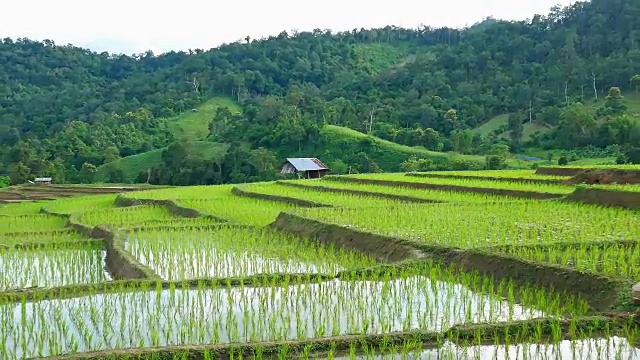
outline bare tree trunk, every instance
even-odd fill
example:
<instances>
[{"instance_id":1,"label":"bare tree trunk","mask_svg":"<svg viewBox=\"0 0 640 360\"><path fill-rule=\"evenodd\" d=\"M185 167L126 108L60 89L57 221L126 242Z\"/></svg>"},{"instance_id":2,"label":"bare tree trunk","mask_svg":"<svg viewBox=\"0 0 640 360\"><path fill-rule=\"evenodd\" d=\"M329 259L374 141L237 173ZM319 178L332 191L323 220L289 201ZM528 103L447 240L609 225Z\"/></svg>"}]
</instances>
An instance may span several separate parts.
<instances>
[{"instance_id":1,"label":"bare tree trunk","mask_svg":"<svg viewBox=\"0 0 640 360\"><path fill-rule=\"evenodd\" d=\"M196 74L195 76L194 74L193 79L185 81L190 84L194 87L194 91L197 92L201 91L200 90L200 84L198 80Z\"/></svg>"},{"instance_id":2,"label":"bare tree trunk","mask_svg":"<svg viewBox=\"0 0 640 360\"><path fill-rule=\"evenodd\" d=\"M597 101L598 97L598 94L596 80L596 76L594 72L592 72L592 85L594 93L594 97Z\"/></svg>"},{"instance_id":3,"label":"bare tree trunk","mask_svg":"<svg viewBox=\"0 0 640 360\"><path fill-rule=\"evenodd\" d=\"M568 105L569 105L568 90L568 86L569 80L566 80L565 83L564 93L565 97L565 104Z\"/></svg>"},{"instance_id":4,"label":"bare tree trunk","mask_svg":"<svg viewBox=\"0 0 640 360\"><path fill-rule=\"evenodd\" d=\"M530 99L529 104L529 123L533 122L532 121L532 102Z\"/></svg>"}]
</instances>

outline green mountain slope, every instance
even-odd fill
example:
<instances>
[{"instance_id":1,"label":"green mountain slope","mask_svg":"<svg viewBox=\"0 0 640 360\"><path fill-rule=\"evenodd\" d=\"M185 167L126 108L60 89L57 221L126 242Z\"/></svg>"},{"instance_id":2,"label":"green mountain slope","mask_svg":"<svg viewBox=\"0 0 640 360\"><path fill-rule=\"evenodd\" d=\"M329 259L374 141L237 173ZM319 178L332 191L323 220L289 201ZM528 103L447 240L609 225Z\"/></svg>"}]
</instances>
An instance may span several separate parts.
<instances>
[{"instance_id":1,"label":"green mountain slope","mask_svg":"<svg viewBox=\"0 0 640 360\"><path fill-rule=\"evenodd\" d=\"M475 134L479 134L485 137L501 129L505 129L508 125L508 120L509 114L500 114L483 123L471 130ZM626 113L629 118L638 122L640 122L640 97L634 93L629 94L625 94L623 102L627 107ZM535 121L531 123L526 122L523 126L523 140L528 140L536 133L543 134L551 132L555 129L555 127ZM594 113L605 102L601 99L598 101L589 102ZM497 135L500 137L509 137L509 131L502 131Z\"/></svg>"},{"instance_id":2,"label":"green mountain slope","mask_svg":"<svg viewBox=\"0 0 640 360\"><path fill-rule=\"evenodd\" d=\"M169 128L176 138L182 141L194 141L203 140L207 137L209 130L208 126L210 122L215 115L218 108L226 106L230 109L232 113L242 111L237 103L228 98L220 97L214 97L209 100L195 109L197 111L190 111L167 120Z\"/></svg>"},{"instance_id":3,"label":"green mountain slope","mask_svg":"<svg viewBox=\"0 0 640 360\"><path fill-rule=\"evenodd\" d=\"M224 144L219 144L203 141L208 134L208 125L219 107L226 106L233 112L240 112L240 107L230 99L221 97L214 97L195 109L197 111L190 111L166 120L170 129L178 141L183 142L195 142L197 151L201 151L201 156L205 158L212 158L218 156L223 156L228 146ZM99 166L96 176L96 180L100 182L104 182L108 181L110 168L114 168L122 169L124 182L129 183L134 182L140 173L157 166L162 162L162 152L167 148L161 148L138 154L121 158L113 162Z\"/></svg>"},{"instance_id":4,"label":"green mountain slope","mask_svg":"<svg viewBox=\"0 0 640 360\"><path fill-rule=\"evenodd\" d=\"M326 124L322 129L320 135L320 144L316 150L317 156L329 162L339 159L349 165L350 160L357 154L363 152L385 171L400 171L400 164L411 157L421 159L432 159L435 163L456 160L462 160L483 163L485 157L430 151L422 147L410 147L372 136L348 128Z\"/></svg>"}]
</instances>

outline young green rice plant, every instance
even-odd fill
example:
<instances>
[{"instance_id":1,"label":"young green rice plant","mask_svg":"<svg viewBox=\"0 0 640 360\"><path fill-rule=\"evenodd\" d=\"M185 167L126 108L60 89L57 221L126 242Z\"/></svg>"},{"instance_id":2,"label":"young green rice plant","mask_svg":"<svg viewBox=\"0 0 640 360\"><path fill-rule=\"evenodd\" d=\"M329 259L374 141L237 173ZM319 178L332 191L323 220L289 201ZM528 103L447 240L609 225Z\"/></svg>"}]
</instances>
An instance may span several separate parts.
<instances>
[{"instance_id":1,"label":"young green rice plant","mask_svg":"<svg viewBox=\"0 0 640 360\"><path fill-rule=\"evenodd\" d=\"M322 204L343 207L360 207L364 206L371 207L389 207L401 204L399 200L392 200L370 196L365 196L353 194L346 194L323 192L318 191L311 188L307 189L283 186L273 183L261 183L259 184L251 184L241 187L245 190L256 193L300 199Z\"/></svg>"},{"instance_id":2,"label":"young green rice plant","mask_svg":"<svg viewBox=\"0 0 640 360\"><path fill-rule=\"evenodd\" d=\"M0 250L0 291L32 287L52 287L76 284L98 283L111 279L105 269L104 260L105 254L101 246L91 245L64 245L62 246L53 246L32 250Z\"/></svg>"},{"instance_id":3,"label":"young green rice plant","mask_svg":"<svg viewBox=\"0 0 640 360\"><path fill-rule=\"evenodd\" d=\"M551 184L535 183L520 181L509 182L505 181L499 181L468 179L444 178L432 178L407 176L403 173L387 173L383 174L368 174L348 175L344 177L351 178L385 181L394 181L432 184L437 185L446 185L467 187L491 189L498 189L513 190L555 194L568 194L574 191L574 187L561 184ZM336 177L326 177L326 179L332 180L336 180Z\"/></svg>"},{"instance_id":4,"label":"young green rice plant","mask_svg":"<svg viewBox=\"0 0 640 360\"><path fill-rule=\"evenodd\" d=\"M614 243L601 246L591 246L587 243L579 246L562 248L545 247L543 248L522 248L516 247L509 250L509 254L525 259L543 263L549 263L574 268L581 271L585 271L629 278L635 280L640 279L640 249L636 246L627 246L619 245Z\"/></svg>"},{"instance_id":5,"label":"young green rice plant","mask_svg":"<svg viewBox=\"0 0 640 360\"><path fill-rule=\"evenodd\" d=\"M298 213L309 218L390 236L452 247L475 248L503 245L547 244L561 242L586 242L603 240L634 239L640 236L637 213L626 209L600 207L575 203L531 200L520 202L453 204L407 204L385 209L382 216L380 208L328 208L298 209Z\"/></svg>"},{"instance_id":6,"label":"young green rice plant","mask_svg":"<svg viewBox=\"0 0 640 360\"><path fill-rule=\"evenodd\" d=\"M27 232L15 234L0 234L0 247L11 248L18 246L42 245L50 244L54 245L64 243L83 242L87 241L87 238L80 234L70 230L57 230L55 231L31 233Z\"/></svg>"},{"instance_id":7,"label":"young green rice plant","mask_svg":"<svg viewBox=\"0 0 640 360\"><path fill-rule=\"evenodd\" d=\"M31 215L35 215L39 213L41 208L49 203L49 201L28 201L24 202L7 204L0 204L0 216L16 216Z\"/></svg>"},{"instance_id":8,"label":"young green rice plant","mask_svg":"<svg viewBox=\"0 0 640 360\"><path fill-rule=\"evenodd\" d=\"M108 225L117 228L139 227L149 225L161 225L180 224L201 225L211 224L213 221L202 218L184 218L175 216L169 213L165 207L161 206L150 206L145 205L138 206L86 212L81 214L79 221L84 224L89 226Z\"/></svg>"},{"instance_id":9,"label":"young green rice plant","mask_svg":"<svg viewBox=\"0 0 640 360\"><path fill-rule=\"evenodd\" d=\"M147 230L131 231L126 245L127 249L142 263L148 266L163 278L169 280L197 278L238 277L264 273L317 273L334 274L341 270L367 267L375 265L375 260L359 253L350 252L287 235L269 229L222 226L214 230Z\"/></svg>"},{"instance_id":10,"label":"young green rice plant","mask_svg":"<svg viewBox=\"0 0 640 360\"><path fill-rule=\"evenodd\" d=\"M487 170L485 171L440 171L421 173L427 175L431 174L455 177L501 178L508 179L512 179L524 181L532 179L537 180L557 180L559 181L571 178L570 176L540 175L536 174L536 170Z\"/></svg>"},{"instance_id":11,"label":"young green rice plant","mask_svg":"<svg viewBox=\"0 0 640 360\"><path fill-rule=\"evenodd\" d=\"M442 331L461 323L504 321L547 316L558 319L563 314L578 316L584 314L584 305L580 300L540 289L517 287L512 283L491 284L491 279L483 281L479 274L462 274L450 268L443 268L434 263L394 275L382 274L376 279L358 279L326 281L298 279L289 283L272 283L257 287L210 288L203 286L194 289L170 288L154 288L90 295L76 298L1 304L0 309L0 335L3 339L5 357L9 359L94 350L184 344L208 344L255 341L293 340L345 334L370 334L415 329ZM498 288L513 289L527 306L523 306L502 297ZM476 291L470 289L479 283L490 284Z\"/></svg>"},{"instance_id":12,"label":"young green rice plant","mask_svg":"<svg viewBox=\"0 0 640 360\"><path fill-rule=\"evenodd\" d=\"M491 194L467 193L441 190L421 189L399 186L387 186L380 184L365 184L348 182L332 181L326 178L318 180L314 179L296 180L286 181L294 184L298 184L311 187L324 187L333 189L363 191L391 195L397 195L410 197L427 200L445 202L486 202L525 201L525 199Z\"/></svg>"},{"instance_id":13,"label":"young green rice plant","mask_svg":"<svg viewBox=\"0 0 640 360\"><path fill-rule=\"evenodd\" d=\"M175 201L181 206L195 209L205 214L212 215L225 219L233 223L250 225L255 226L265 226L273 222L281 212L293 211L296 207L285 203L273 201L261 200L238 196L228 193L228 195L215 199L206 200L192 199L184 199Z\"/></svg>"},{"instance_id":14,"label":"young green rice plant","mask_svg":"<svg viewBox=\"0 0 640 360\"><path fill-rule=\"evenodd\" d=\"M107 194L105 195L98 195L84 196L69 198L58 199L50 202L42 207L46 210L50 212L62 214L69 214L80 213L90 211L113 209L116 195L112 194Z\"/></svg>"},{"instance_id":15,"label":"young green rice plant","mask_svg":"<svg viewBox=\"0 0 640 360\"><path fill-rule=\"evenodd\" d=\"M189 199L215 199L230 195L231 190L234 185L216 185L212 186L199 186L181 187L153 190L149 190L133 192L123 194L122 196L137 199L144 199L163 200L168 199L172 200Z\"/></svg>"},{"instance_id":16,"label":"young green rice plant","mask_svg":"<svg viewBox=\"0 0 640 360\"><path fill-rule=\"evenodd\" d=\"M606 185L594 185L586 186L582 185L581 187L586 188L598 189L607 190L619 191L628 192L640 192L640 184L610 184Z\"/></svg>"},{"instance_id":17,"label":"young green rice plant","mask_svg":"<svg viewBox=\"0 0 640 360\"><path fill-rule=\"evenodd\" d=\"M427 360L448 359L454 360L463 359L512 359L535 360L560 359L598 360L607 359L640 359L640 350L636 348L624 338L617 337L599 338L568 340L550 343L538 343L531 341L508 345L503 344L495 345L469 345L452 341L446 341L441 347L433 349L416 350L392 352L385 352L374 358L378 360L423 359ZM344 356L336 356L335 360L353 360L368 359L363 350Z\"/></svg>"},{"instance_id":18,"label":"young green rice plant","mask_svg":"<svg viewBox=\"0 0 640 360\"><path fill-rule=\"evenodd\" d=\"M0 217L0 235L4 233L38 232L39 231L52 231L64 229L67 221L66 219L61 217L48 215L26 215L24 216L7 216Z\"/></svg>"}]
</instances>

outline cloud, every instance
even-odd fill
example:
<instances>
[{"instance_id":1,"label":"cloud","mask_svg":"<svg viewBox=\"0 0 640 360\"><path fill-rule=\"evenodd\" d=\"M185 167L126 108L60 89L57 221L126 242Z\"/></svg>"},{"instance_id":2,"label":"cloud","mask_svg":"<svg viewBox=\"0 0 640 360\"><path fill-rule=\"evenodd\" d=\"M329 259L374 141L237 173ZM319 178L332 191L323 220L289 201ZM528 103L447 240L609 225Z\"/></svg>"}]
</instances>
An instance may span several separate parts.
<instances>
[{"instance_id":1,"label":"cloud","mask_svg":"<svg viewBox=\"0 0 640 360\"><path fill-rule=\"evenodd\" d=\"M328 0L322 1L262 0L208 1L201 0L159 1L141 0L55 0L4 0L2 11L4 16L0 24L0 37L26 37L38 40L49 39L65 44L70 43L100 51L107 51L126 54L143 52L150 49L157 53L173 50L206 49L243 38L248 35L255 39L277 34L284 30L332 29L336 31L392 25L407 27L416 27L421 24L438 27L443 26L461 27L472 24L488 16L509 19L522 19L530 17L536 13L547 13L550 7L557 3L568 4L574 0L545 0L529 1L495 0L474 1L466 0L449 0L445 3L430 1L396 0L392 2L376 0Z\"/></svg>"}]
</instances>

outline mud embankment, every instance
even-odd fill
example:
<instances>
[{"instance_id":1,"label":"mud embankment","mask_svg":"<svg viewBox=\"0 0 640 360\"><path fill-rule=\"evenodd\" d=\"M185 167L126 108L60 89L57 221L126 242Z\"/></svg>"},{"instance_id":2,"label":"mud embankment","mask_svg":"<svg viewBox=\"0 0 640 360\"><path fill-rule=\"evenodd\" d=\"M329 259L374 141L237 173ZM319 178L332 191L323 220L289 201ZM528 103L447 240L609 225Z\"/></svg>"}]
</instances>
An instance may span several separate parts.
<instances>
[{"instance_id":1,"label":"mud embankment","mask_svg":"<svg viewBox=\"0 0 640 360\"><path fill-rule=\"evenodd\" d=\"M351 189L334 188L322 186L308 185L287 182L285 181L277 181L276 184L309 190L313 190L325 192L348 194L355 195L373 197L382 198L406 202L423 203L438 203L439 201L420 198L408 196L389 194L371 191L367 191Z\"/></svg>"},{"instance_id":2,"label":"mud embankment","mask_svg":"<svg viewBox=\"0 0 640 360\"><path fill-rule=\"evenodd\" d=\"M125 249L124 242L124 237L121 232L102 225L91 227L82 223L77 219L77 215L71 215L69 218L69 226L78 232L88 237L99 239L103 239L106 252L106 256L105 260L107 269L114 279L160 279L160 277L147 267L138 262L136 258L131 253Z\"/></svg>"},{"instance_id":3,"label":"mud embankment","mask_svg":"<svg viewBox=\"0 0 640 360\"><path fill-rule=\"evenodd\" d=\"M461 186L455 185L433 184L418 182L383 180L355 178L349 177L337 177L330 177L331 181L339 181L366 184L372 184L388 186L406 187L420 189L424 189L445 191L483 194L507 196L520 198L541 199L557 199L565 196L561 194L556 194L539 192L523 191L507 189L499 189Z\"/></svg>"},{"instance_id":4,"label":"mud embankment","mask_svg":"<svg viewBox=\"0 0 640 360\"><path fill-rule=\"evenodd\" d=\"M282 196L263 194L250 191L244 190L238 187L233 187L231 191L233 195L257 199L284 203L288 204L301 207L332 207L332 205L326 204L300 199Z\"/></svg>"},{"instance_id":5,"label":"mud embankment","mask_svg":"<svg viewBox=\"0 0 640 360\"><path fill-rule=\"evenodd\" d=\"M270 226L278 230L327 245L332 245L364 253L375 257L377 261L381 262L390 263L423 258L423 253L404 241L383 236L352 230L348 228L336 225L328 224L286 213L280 213L276 220Z\"/></svg>"},{"instance_id":6,"label":"mud embankment","mask_svg":"<svg viewBox=\"0 0 640 360\"><path fill-rule=\"evenodd\" d=\"M640 209L640 192L622 191L605 189L583 188L577 188L574 192L567 196L566 200L581 202L587 204L591 204L609 206L620 207L634 209Z\"/></svg>"},{"instance_id":7,"label":"mud embankment","mask_svg":"<svg viewBox=\"0 0 640 360\"><path fill-rule=\"evenodd\" d=\"M574 269L548 264L542 264L488 251L466 250L429 245L366 232L342 226L329 224L282 212L271 226L281 231L316 240L327 244L361 252L374 257L381 262L391 263L425 258L448 265L452 265L466 272L474 271L493 278L497 282L503 279L511 279L519 285L533 284L578 295L585 299L594 310L601 311L621 306L628 298L619 298L633 286L629 280L618 278L614 278L599 274L582 272Z\"/></svg>"},{"instance_id":8,"label":"mud embankment","mask_svg":"<svg viewBox=\"0 0 640 360\"><path fill-rule=\"evenodd\" d=\"M535 174L540 175L561 176L565 176L572 177L585 170L585 168L565 167L538 167L535 172Z\"/></svg>"}]
</instances>

